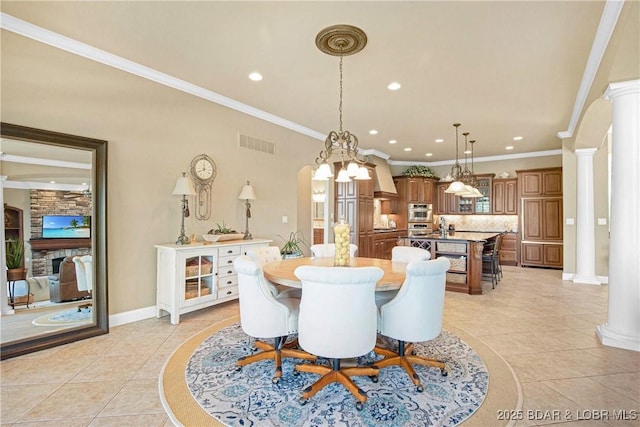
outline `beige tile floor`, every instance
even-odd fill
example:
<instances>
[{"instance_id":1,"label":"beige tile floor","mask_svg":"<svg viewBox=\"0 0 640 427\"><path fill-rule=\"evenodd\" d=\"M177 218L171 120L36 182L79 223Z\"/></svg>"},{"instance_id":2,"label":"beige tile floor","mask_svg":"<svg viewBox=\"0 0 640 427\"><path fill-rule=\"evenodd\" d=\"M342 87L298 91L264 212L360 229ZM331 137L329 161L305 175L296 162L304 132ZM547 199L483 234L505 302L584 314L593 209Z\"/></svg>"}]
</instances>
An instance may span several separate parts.
<instances>
[{"instance_id":1,"label":"beige tile floor","mask_svg":"<svg viewBox=\"0 0 640 427\"><path fill-rule=\"evenodd\" d=\"M561 271L505 267L503 279L495 290L487 283L484 295L474 296L447 292L444 324L460 328L488 344L510 363L522 384L524 402L523 411L507 414L520 419L518 426L561 424L572 427L621 426L640 425L640 353L601 346L596 336L594 327L606 321L607 303L607 286L578 285L561 281ZM170 325L168 318L146 320L113 328L109 334L0 362L0 426L167 426L171 424L161 405L158 392L158 376L166 359L184 340L212 323L239 312L234 302L182 316L180 325ZM614 420L614 411L623 411L634 420ZM496 426L507 424L496 415Z\"/></svg>"}]
</instances>

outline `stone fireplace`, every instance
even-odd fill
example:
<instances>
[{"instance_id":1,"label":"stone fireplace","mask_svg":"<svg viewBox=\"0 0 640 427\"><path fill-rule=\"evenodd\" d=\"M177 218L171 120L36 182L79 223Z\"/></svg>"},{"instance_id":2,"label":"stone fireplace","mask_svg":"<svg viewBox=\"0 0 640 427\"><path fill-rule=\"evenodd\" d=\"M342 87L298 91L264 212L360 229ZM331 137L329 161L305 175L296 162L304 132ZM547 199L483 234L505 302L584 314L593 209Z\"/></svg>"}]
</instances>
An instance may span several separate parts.
<instances>
[{"instance_id":1,"label":"stone fireplace","mask_svg":"<svg viewBox=\"0 0 640 427\"><path fill-rule=\"evenodd\" d=\"M91 215L92 208L91 195L78 192L43 190L31 190L30 195L31 233L32 269L33 277L54 275L53 259L91 254L91 244L90 239L42 239L42 215Z\"/></svg>"}]
</instances>

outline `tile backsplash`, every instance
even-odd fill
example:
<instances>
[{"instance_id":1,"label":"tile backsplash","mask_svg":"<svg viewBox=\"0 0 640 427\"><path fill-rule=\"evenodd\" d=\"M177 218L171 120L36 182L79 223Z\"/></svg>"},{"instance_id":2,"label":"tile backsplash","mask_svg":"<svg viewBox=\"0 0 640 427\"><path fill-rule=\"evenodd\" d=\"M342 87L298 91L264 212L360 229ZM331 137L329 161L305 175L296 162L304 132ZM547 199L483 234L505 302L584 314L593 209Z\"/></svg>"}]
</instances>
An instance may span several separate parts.
<instances>
[{"instance_id":1,"label":"tile backsplash","mask_svg":"<svg viewBox=\"0 0 640 427\"><path fill-rule=\"evenodd\" d=\"M441 216L445 217L446 225L454 224L456 231L493 231L497 232L506 231L518 231L518 215L434 215L434 228L437 228Z\"/></svg>"}]
</instances>

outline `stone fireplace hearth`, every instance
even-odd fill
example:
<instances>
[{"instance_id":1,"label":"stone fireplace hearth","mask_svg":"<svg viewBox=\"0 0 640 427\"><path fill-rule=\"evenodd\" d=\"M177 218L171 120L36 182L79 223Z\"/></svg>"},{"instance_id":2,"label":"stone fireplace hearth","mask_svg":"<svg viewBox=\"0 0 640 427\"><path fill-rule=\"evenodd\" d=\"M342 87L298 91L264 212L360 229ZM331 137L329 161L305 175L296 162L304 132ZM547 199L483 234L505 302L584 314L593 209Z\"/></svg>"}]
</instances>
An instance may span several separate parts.
<instances>
[{"instance_id":1,"label":"stone fireplace hearth","mask_svg":"<svg viewBox=\"0 0 640 427\"><path fill-rule=\"evenodd\" d=\"M79 256L91 254L91 248L78 248L76 249L46 250L33 251L32 264L33 277L50 276L54 274L53 264L53 260L57 258L63 258L69 256Z\"/></svg>"}]
</instances>

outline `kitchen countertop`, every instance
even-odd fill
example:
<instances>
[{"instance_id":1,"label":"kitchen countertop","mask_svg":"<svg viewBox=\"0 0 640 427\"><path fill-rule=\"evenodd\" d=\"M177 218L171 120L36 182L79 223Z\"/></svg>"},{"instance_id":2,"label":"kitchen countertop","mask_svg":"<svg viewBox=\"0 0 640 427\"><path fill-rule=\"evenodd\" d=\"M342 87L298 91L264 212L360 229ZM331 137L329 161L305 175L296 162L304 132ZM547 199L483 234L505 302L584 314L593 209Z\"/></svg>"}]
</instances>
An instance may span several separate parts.
<instances>
[{"instance_id":1,"label":"kitchen countertop","mask_svg":"<svg viewBox=\"0 0 640 427\"><path fill-rule=\"evenodd\" d=\"M432 240L463 241L469 241L480 242L488 240L500 234L499 232L455 232L451 234L447 233L446 237L441 237L440 233L434 233L430 235L423 236L409 237L408 238L416 240Z\"/></svg>"},{"instance_id":2,"label":"kitchen countertop","mask_svg":"<svg viewBox=\"0 0 640 427\"><path fill-rule=\"evenodd\" d=\"M404 232L408 231L406 229L388 228L374 228L374 233L396 232Z\"/></svg>"}]
</instances>

